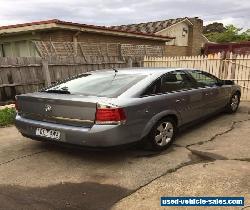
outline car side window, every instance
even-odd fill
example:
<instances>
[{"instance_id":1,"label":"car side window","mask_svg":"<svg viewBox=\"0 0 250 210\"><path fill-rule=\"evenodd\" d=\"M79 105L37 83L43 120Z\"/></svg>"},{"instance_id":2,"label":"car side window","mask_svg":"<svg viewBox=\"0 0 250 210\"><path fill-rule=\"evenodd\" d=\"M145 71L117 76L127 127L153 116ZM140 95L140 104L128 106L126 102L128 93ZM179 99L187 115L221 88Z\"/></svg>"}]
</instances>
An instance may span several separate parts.
<instances>
[{"instance_id":1,"label":"car side window","mask_svg":"<svg viewBox=\"0 0 250 210\"><path fill-rule=\"evenodd\" d=\"M153 84L148 87L143 95L153 95L158 94L167 93L184 90L190 89L195 87L194 86L185 72L179 71L173 71L175 72L170 72L157 79Z\"/></svg>"},{"instance_id":2,"label":"car side window","mask_svg":"<svg viewBox=\"0 0 250 210\"><path fill-rule=\"evenodd\" d=\"M144 96L147 95L154 95L158 93L160 93L161 82L161 78L157 79L154 83L149 86L143 94Z\"/></svg>"},{"instance_id":3,"label":"car side window","mask_svg":"<svg viewBox=\"0 0 250 210\"><path fill-rule=\"evenodd\" d=\"M179 91L184 90L190 89L192 88L192 84L189 79L185 72L181 71L173 71L175 72L170 72L166 74L162 77L161 87L161 91L162 93Z\"/></svg>"},{"instance_id":4,"label":"car side window","mask_svg":"<svg viewBox=\"0 0 250 210\"><path fill-rule=\"evenodd\" d=\"M189 70L188 73L196 80L198 88L199 87L204 87L208 86L210 87L214 86L218 84L218 79L214 76L206 72L204 72L197 70Z\"/></svg>"}]
</instances>

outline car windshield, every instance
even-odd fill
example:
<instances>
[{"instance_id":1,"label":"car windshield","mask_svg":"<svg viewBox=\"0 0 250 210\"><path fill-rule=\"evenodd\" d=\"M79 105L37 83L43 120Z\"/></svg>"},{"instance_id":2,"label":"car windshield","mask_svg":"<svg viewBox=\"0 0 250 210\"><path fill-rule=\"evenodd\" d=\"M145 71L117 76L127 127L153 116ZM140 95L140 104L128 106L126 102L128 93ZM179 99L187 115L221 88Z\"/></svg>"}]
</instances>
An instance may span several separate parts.
<instances>
[{"instance_id":1,"label":"car windshield","mask_svg":"<svg viewBox=\"0 0 250 210\"><path fill-rule=\"evenodd\" d=\"M71 94L75 94L91 96L115 97L119 96L131 87L141 80L147 76L144 75L132 74L112 73L107 72L103 73L96 73L84 74L77 78L72 79L49 88L45 89L45 92L54 93Z\"/></svg>"}]
</instances>

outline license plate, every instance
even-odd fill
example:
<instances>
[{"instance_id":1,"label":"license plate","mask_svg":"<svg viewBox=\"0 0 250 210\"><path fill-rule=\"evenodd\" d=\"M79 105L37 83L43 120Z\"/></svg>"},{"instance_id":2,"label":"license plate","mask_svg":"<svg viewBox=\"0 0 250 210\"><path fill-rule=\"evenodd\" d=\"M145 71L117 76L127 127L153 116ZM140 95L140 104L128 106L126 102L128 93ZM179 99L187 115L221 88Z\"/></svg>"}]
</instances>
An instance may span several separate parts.
<instances>
[{"instance_id":1,"label":"license plate","mask_svg":"<svg viewBox=\"0 0 250 210\"><path fill-rule=\"evenodd\" d=\"M60 131L53 130L49 130L44 128L37 128L36 131L36 135L39 136L53 139L57 140L61 140L60 139L61 134Z\"/></svg>"}]
</instances>

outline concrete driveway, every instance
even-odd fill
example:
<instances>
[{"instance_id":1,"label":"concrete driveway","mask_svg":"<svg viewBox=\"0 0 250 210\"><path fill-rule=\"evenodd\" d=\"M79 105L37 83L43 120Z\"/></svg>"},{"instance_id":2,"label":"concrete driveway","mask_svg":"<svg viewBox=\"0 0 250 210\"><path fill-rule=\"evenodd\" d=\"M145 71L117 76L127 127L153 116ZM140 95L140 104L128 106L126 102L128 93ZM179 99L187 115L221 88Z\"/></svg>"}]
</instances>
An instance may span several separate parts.
<instances>
[{"instance_id":1,"label":"concrete driveway","mask_svg":"<svg viewBox=\"0 0 250 210\"><path fill-rule=\"evenodd\" d=\"M183 131L178 137L174 145L165 152L157 153L131 148L124 150L90 151L47 144L30 140L21 136L14 127L0 128L0 208L5 210L12 209L85 209L89 210L98 209L169 209L160 207L160 196L245 196L246 204L250 206L250 104L243 103L238 113L233 115L222 114ZM225 208L228 209L242 209L240 208ZM212 207L208 209L221 209Z\"/></svg>"}]
</instances>

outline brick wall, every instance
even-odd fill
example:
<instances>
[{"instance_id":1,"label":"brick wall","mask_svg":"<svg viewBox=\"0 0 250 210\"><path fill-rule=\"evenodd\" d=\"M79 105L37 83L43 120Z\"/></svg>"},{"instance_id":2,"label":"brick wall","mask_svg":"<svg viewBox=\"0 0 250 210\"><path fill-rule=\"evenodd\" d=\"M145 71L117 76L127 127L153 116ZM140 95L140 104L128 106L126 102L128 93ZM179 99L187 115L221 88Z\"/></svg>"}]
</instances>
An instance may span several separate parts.
<instances>
[{"instance_id":1,"label":"brick wall","mask_svg":"<svg viewBox=\"0 0 250 210\"><path fill-rule=\"evenodd\" d=\"M206 41L202 35L203 25L203 20L202 20L198 18L189 18L193 25L191 26L189 26L188 44L187 48L186 46L178 46L172 45L166 46L166 56L185 56L200 55L201 53L201 49L206 42Z\"/></svg>"},{"instance_id":2,"label":"brick wall","mask_svg":"<svg viewBox=\"0 0 250 210\"><path fill-rule=\"evenodd\" d=\"M165 45L165 41L158 41L145 39L139 38L126 37L110 35L98 34L94 33L82 32L77 36L77 40L78 42L99 43L119 43L128 44L149 45ZM66 41L71 42L73 41L73 37L76 33L77 32L66 30L57 30L53 31L41 32L41 40L44 41L59 41L57 42Z\"/></svg>"},{"instance_id":3,"label":"brick wall","mask_svg":"<svg viewBox=\"0 0 250 210\"><path fill-rule=\"evenodd\" d=\"M168 56L172 57L175 56L184 56L188 55L188 47L186 46L178 46L170 45L166 45L165 50L165 55Z\"/></svg>"},{"instance_id":4,"label":"brick wall","mask_svg":"<svg viewBox=\"0 0 250 210\"><path fill-rule=\"evenodd\" d=\"M200 55L201 53L201 49L205 42L205 41L202 35L203 25L203 20L202 20L198 18L189 18L189 19L193 24L193 26L189 28L189 39L188 44L189 48L188 49L188 55Z\"/></svg>"}]
</instances>

